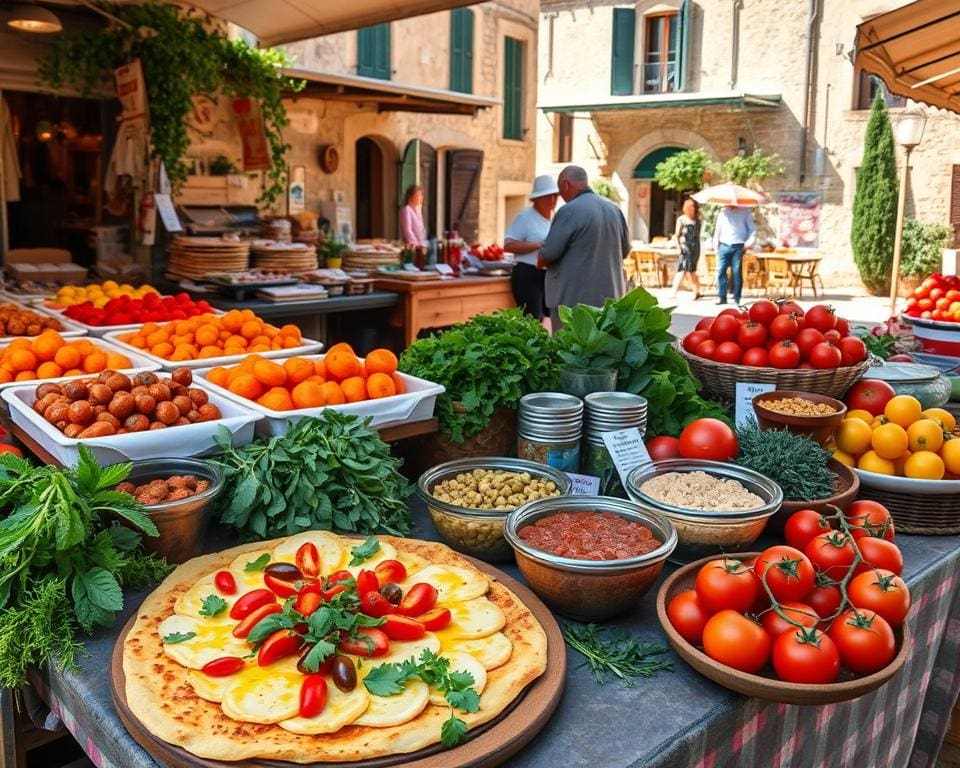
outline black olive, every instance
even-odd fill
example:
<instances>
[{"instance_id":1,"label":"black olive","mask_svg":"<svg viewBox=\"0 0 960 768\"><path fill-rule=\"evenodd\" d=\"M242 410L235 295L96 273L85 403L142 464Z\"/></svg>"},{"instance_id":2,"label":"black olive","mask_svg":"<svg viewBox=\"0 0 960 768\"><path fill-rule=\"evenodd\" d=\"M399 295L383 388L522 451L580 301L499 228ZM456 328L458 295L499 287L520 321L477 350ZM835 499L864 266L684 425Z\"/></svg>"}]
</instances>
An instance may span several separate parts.
<instances>
[{"instance_id":1,"label":"black olive","mask_svg":"<svg viewBox=\"0 0 960 768\"><path fill-rule=\"evenodd\" d=\"M340 654L336 654L333 658L333 665L331 673L334 682L338 689L345 693L352 691L356 687L357 681L357 676L353 661L347 656Z\"/></svg>"},{"instance_id":2,"label":"black olive","mask_svg":"<svg viewBox=\"0 0 960 768\"><path fill-rule=\"evenodd\" d=\"M281 563L272 563L266 566L265 573L270 575L275 578L283 581L292 582L303 579L303 574L297 566L290 563Z\"/></svg>"},{"instance_id":3,"label":"black olive","mask_svg":"<svg viewBox=\"0 0 960 768\"><path fill-rule=\"evenodd\" d=\"M305 660L313 647L312 643L304 646L298 661L297 666L298 671L304 674L313 674L305 666Z\"/></svg>"},{"instance_id":4,"label":"black olive","mask_svg":"<svg viewBox=\"0 0 960 768\"><path fill-rule=\"evenodd\" d=\"M401 587L395 583L386 583L379 589L380 593L387 601L393 605L399 605L403 597L403 592Z\"/></svg>"}]
</instances>

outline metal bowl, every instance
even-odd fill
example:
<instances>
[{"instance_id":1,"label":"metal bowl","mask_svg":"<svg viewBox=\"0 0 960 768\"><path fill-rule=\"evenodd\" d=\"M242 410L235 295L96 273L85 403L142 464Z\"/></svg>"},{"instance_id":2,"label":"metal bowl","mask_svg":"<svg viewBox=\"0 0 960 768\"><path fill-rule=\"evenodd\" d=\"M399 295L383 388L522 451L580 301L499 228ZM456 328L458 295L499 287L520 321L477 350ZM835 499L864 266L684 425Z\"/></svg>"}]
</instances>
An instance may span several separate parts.
<instances>
[{"instance_id":1,"label":"metal bowl","mask_svg":"<svg viewBox=\"0 0 960 768\"><path fill-rule=\"evenodd\" d=\"M484 560L497 561L511 560L513 551L503 535L505 520L512 510L478 509L451 504L434 498L432 492L435 486L448 478L477 469L498 470L513 472L526 472L533 476L552 480L561 494L568 494L573 483L565 473L546 465L521 459L501 457L472 457L443 463L430 468L419 477L417 484L417 494L425 504L435 527L443 540L457 550Z\"/></svg>"},{"instance_id":2,"label":"metal bowl","mask_svg":"<svg viewBox=\"0 0 960 768\"><path fill-rule=\"evenodd\" d=\"M631 499L646 508L659 512L676 527L679 542L671 561L684 563L714 553L743 550L758 538L771 518L783 504L783 493L778 485L762 474L735 464L702 460L668 459L642 465L631 472L627 479L626 490ZM639 489L643 484L654 477L671 472L687 473L699 470L718 478L736 480L749 491L759 496L765 502L757 509L724 511L691 509L674 506L652 498Z\"/></svg>"},{"instance_id":3,"label":"metal bowl","mask_svg":"<svg viewBox=\"0 0 960 768\"><path fill-rule=\"evenodd\" d=\"M573 495L547 498L530 502L518 508L507 517L503 535L514 550L520 571L534 592L556 611L582 621L604 620L635 606L657 579L667 558L677 545L677 534L673 526L663 515L627 500L601 496ZM519 531L527 525L559 511L585 511L610 512L648 527L660 544L657 549L644 555L618 560L587 560L562 557L531 546L519 536Z\"/></svg>"}]
</instances>

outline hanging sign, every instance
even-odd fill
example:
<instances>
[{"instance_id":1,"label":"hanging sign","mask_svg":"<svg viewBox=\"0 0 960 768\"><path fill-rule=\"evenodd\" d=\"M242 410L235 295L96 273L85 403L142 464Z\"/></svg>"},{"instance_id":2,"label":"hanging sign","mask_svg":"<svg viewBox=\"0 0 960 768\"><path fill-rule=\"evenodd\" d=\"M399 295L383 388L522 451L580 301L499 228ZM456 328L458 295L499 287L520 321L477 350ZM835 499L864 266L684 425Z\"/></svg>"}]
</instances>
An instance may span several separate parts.
<instances>
[{"instance_id":1,"label":"hanging sign","mask_svg":"<svg viewBox=\"0 0 960 768\"><path fill-rule=\"evenodd\" d=\"M232 107L242 141L243 171L267 170L271 167L271 158L262 116L258 102L254 99L244 97L232 99Z\"/></svg>"}]
</instances>

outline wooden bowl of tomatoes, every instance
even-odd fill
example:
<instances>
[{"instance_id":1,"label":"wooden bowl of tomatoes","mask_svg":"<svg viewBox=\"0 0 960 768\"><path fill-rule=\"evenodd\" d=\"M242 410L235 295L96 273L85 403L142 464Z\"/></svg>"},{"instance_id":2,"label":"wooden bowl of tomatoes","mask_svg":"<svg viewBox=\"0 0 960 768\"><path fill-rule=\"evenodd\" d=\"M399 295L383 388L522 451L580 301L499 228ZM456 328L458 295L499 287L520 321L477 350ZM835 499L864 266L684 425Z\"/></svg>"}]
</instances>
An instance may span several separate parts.
<instances>
[{"instance_id":1,"label":"wooden bowl of tomatoes","mask_svg":"<svg viewBox=\"0 0 960 768\"><path fill-rule=\"evenodd\" d=\"M735 654L747 664L760 665L759 672L750 673L721 662L709 656L702 645L695 645L683 637L692 631L680 623L676 627L668 614L668 606L675 619L685 614L693 624L697 621L691 614L704 610L702 603L690 598L695 605L682 605L683 598L690 594L699 595L702 590L713 590L719 595L732 587L721 579L705 579L699 583L698 576L705 565L723 560L714 556L691 563L677 570L662 583L656 601L658 618L670 644L680 657L700 673L720 685L748 696L794 705L821 705L858 698L882 686L898 672L906 661L909 636L905 623L892 628L893 658L881 668L869 673L858 675L843 666L835 682L823 683L788 682L777 677L771 660L777 651L777 643L769 639L767 624L755 622L743 615L753 604L740 611L728 609L712 613L706 628L701 626L702 634L711 633L709 642L715 647L718 642L728 644L730 653ZM809 670L816 676L815 664L830 664L803 645L792 657L778 658L778 664L799 667L799 677ZM761 553L750 552L726 556L730 560L740 562L744 569L734 575L746 579ZM860 657L867 660L872 651L866 644L860 647ZM881 633L866 631L864 637L871 641ZM676 605L673 599L683 595ZM752 602L756 597L744 596Z\"/></svg>"}]
</instances>

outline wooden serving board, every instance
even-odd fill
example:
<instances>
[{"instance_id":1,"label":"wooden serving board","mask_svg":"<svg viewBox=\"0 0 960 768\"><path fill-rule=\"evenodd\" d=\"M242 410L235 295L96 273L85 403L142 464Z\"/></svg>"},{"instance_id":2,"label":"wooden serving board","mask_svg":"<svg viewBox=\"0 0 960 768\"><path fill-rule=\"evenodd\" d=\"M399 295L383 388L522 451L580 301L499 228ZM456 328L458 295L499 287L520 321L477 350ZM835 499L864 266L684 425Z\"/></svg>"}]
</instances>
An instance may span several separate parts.
<instances>
[{"instance_id":1,"label":"wooden serving board","mask_svg":"<svg viewBox=\"0 0 960 768\"><path fill-rule=\"evenodd\" d=\"M547 669L498 718L468 732L466 741L454 749L447 749L438 744L413 753L392 755L361 761L323 763L338 768L388 768L393 765L409 768L494 768L505 763L532 740L547 723L562 697L566 668L566 653L562 632L551 612L528 588L506 574L482 561L463 555L479 570L512 591L533 613L547 635ZM110 670L112 699L121 721L134 740L161 764L173 768L297 768L298 763L261 759L232 762L204 759L158 738L148 731L130 710L126 698L126 682L123 670L123 649L126 638L136 619L136 612L121 631L113 651Z\"/></svg>"}]
</instances>

